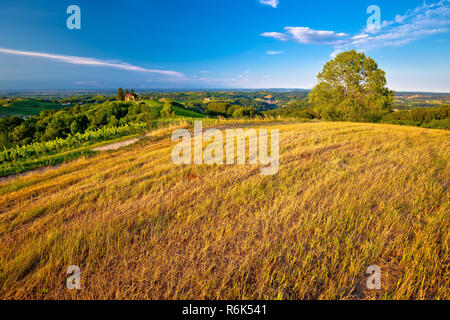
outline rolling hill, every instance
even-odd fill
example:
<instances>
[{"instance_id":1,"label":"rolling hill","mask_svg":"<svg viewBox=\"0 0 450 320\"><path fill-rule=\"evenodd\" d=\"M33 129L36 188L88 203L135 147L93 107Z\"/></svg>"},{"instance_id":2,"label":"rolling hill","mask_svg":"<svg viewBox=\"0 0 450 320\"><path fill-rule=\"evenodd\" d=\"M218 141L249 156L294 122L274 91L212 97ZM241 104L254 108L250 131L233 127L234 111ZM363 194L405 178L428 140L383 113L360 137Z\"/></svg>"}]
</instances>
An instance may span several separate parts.
<instances>
[{"instance_id":1,"label":"rolling hill","mask_svg":"<svg viewBox=\"0 0 450 320\"><path fill-rule=\"evenodd\" d=\"M56 109L60 109L65 107L59 104L50 102L43 102L38 100L30 99L26 99L19 101L15 101L11 103L0 105L0 116L10 115L11 116L20 116L18 117L27 116L38 115L41 111L45 110Z\"/></svg>"},{"instance_id":2,"label":"rolling hill","mask_svg":"<svg viewBox=\"0 0 450 320\"><path fill-rule=\"evenodd\" d=\"M450 282L448 263L450 202L448 188L450 180L449 159L450 133L445 131L377 124L317 122L313 123L255 124L255 127L280 129L280 167L277 176L261 176L258 165L172 165L170 131L165 135L141 141L134 145L76 160L55 168L0 182L0 299L353 299L448 299ZM377 264L382 272L382 290L366 290L366 268ZM81 267L82 290L66 290L67 268L70 264Z\"/></svg>"}]
</instances>

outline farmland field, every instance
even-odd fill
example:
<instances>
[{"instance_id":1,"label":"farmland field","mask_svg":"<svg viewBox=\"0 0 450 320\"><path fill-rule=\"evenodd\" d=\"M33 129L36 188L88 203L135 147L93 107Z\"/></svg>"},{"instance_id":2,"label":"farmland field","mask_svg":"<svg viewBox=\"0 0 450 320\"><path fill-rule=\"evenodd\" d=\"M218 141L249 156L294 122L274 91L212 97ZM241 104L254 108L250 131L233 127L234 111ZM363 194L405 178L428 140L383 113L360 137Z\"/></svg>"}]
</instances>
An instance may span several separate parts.
<instances>
[{"instance_id":1,"label":"farmland field","mask_svg":"<svg viewBox=\"0 0 450 320\"><path fill-rule=\"evenodd\" d=\"M10 115L11 116L21 116L19 117L25 116L38 115L41 111L55 109L60 109L65 107L59 104L48 102L43 102L36 100L28 99L20 101L16 101L2 105L0 105L0 116Z\"/></svg>"},{"instance_id":2,"label":"farmland field","mask_svg":"<svg viewBox=\"0 0 450 320\"><path fill-rule=\"evenodd\" d=\"M56 168L0 182L0 298L5 299L383 299L450 299L449 245L450 179L449 157L450 133L446 131L378 124L310 122L258 124L254 127L280 130L280 167L277 176L261 176L258 165L173 165L170 159L171 149L170 131L160 137L146 139L120 150L101 153L67 163ZM378 265L382 273L382 290L367 291L365 270L371 265ZM69 265L81 266L82 290L66 290L66 270Z\"/></svg>"}]
</instances>

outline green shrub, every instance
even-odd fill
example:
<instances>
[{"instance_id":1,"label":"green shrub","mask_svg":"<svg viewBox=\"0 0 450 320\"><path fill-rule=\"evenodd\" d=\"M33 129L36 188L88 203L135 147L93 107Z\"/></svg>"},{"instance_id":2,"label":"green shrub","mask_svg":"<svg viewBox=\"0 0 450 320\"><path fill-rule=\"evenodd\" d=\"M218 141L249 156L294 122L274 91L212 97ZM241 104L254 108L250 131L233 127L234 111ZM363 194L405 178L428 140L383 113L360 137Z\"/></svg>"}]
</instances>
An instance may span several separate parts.
<instances>
[{"instance_id":1,"label":"green shrub","mask_svg":"<svg viewBox=\"0 0 450 320\"><path fill-rule=\"evenodd\" d=\"M384 117L383 119L383 123L404 125L419 126L426 128L441 129L449 129L450 115L450 105L443 105L438 107L425 109L423 108L418 108L408 111L400 111L392 113Z\"/></svg>"}]
</instances>

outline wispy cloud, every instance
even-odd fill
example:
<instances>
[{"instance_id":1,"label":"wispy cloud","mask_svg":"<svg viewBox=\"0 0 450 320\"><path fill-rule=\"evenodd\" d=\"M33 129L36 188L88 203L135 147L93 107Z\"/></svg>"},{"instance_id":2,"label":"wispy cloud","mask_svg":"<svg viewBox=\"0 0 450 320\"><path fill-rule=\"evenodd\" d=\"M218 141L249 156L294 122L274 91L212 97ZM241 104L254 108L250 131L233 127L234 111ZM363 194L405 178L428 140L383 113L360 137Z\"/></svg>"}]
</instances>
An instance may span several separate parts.
<instances>
[{"instance_id":1,"label":"wispy cloud","mask_svg":"<svg viewBox=\"0 0 450 320\"><path fill-rule=\"evenodd\" d=\"M278 55L283 53L283 51L275 51L269 50L265 53L267 53L267 55Z\"/></svg>"},{"instance_id":2,"label":"wispy cloud","mask_svg":"<svg viewBox=\"0 0 450 320\"><path fill-rule=\"evenodd\" d=\"M289 35L283 33L275 32L265 32L261 34L264 37L271 37L282 41L286 41L290 40L290 39Z\"/></svg>"},{"instance_id":3,"label":"wispy cloud","mask_svg":"<svg viewBox=\"0 0 450 320\"><path fill-rule=\"evenodd\" d=\"M402 15L398 15L392 20L383 21L381 29L369 29L365 28L359 33L350 38L343 41L335 43L335 50L345 50L351 48L355 48L363 50L369 50L382 47L393 46L401 46L431 35L449 32L450 18L450 11L449 0L443 0L430 4L422 3L424 4L408 11Z\"/></svg>"},{"instance_id":4,"label":"wispy cloud","mask_svg":"<svg viewBox=\"0 0 450 320\"><path fill-rule=\"evenodd\" d=\"M273 8L277 8L278 4L279 6L279 1L277 0L260 0L260 3L266 5L272 6Z\"/></svg>"},{"instance_id":5,"label":"wispy cloud","mask_svg":"<svg viewBox=\"0 0 450 320\"><path fill-rule=\"evenodd\" d=\"M75 83L73 84L82 85L98 85L98 82L94 81L76 81L72 83Z\"/></svg>"},{"instance_id":6,"label":"wispy cloud","mask_svg":"<svg viewBox=\"0 0 450 320\"><path fill-rule=\"evenodd\" d=\"M267 37L271 37L280 40L285 41L292 40L304 44L332 44L336 41L348 35L344 33L335 33L334 31L316 30L311 29L307 27L285 27L285 33L271 32L266 32L260 35Z\"/></svg>"},{"instance_id":7,"label":"wispy cloud","mask_svg":"<svg viewBox=\"0 0 450 320\"><path fill-rule=\"evenodd\" d=\"M184 80L184 83L199 85L204 88L205 87L211 87L211 86L219 88L224 87L249 88L253 87L257 88L264 87L265 82L267 79L271 79L271 76L266 74L256 73L250 70L244 70L238 73L225 73L221 72L214 75L208 76L206 75L202 76L198 76L194 75L189 77Z\"/></svg>"},{"instance_id":8,"label":"wispy cloud","mask_svg":"<svg viewBox=\"0 0 450 320\"><path fill-rule=\"evenodd\" d=\"M424 3L422 5L408 11L402 15L398 15L392 20L383 22L380 30L364 28L358 33L353 35L332 31L314 30L307 27L285 27L285 33L273 32L266 32L260 35L266 37L270 37L285 41L289 40L304 44L315 44L330 45L334 47L333 55L345 50L350 49L369 50L382 47L404 45L430 35L449 32L450 18L450 0L443 0L430 4Z\"/></svg>"},{"instance_id":9,"label":"wispy cloud","mask_svg":"<svg viewBox=\"0 0 450 320\"><path fill-rule=\"evenodd\" d=\"M148 73L154 73L174 77L178 77L182 78L185 76L183 74L175 71L163 70L149 69L137 66L122 62L114 61L103 60L94 58L73 56L53 54L47 53L27 51L22 51L4 48L0 48L0 53L10 54L14 55L34 57L39 58L48 59L65 63L81 65L95 66L106 67L124 70L128 71L132 71Z\"/></svg>"}]
</instances>

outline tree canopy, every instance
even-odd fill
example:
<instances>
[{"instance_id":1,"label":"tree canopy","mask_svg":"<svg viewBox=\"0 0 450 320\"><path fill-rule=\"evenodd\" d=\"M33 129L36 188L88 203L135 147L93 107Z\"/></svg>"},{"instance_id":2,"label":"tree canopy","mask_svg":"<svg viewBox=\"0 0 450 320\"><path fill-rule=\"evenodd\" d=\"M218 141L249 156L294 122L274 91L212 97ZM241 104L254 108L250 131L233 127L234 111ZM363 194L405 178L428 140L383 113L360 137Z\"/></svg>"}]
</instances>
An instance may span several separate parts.
<instances>
[{"instance_id":1,"label":"tree canopy","mask_svg":"<svg viewBox=\"0 0 450 320\"><path fill-rule=\"evenodd\" d=\"M318 75L318 83L311 91L309 95L309 101L313 106L315 111L320 117L331 120L360 121L378 121L385 115L392 111L394 103L394 92L385 87L387 83L384 70L380 69L374 59L368 57L363 53L352 50L341 53L332 60L326 63L322 70Z\"/></svg>"},{"instance_id":2,"label":"tree canopy","mask_svg":"<svg viewBox=\"0 0 450 320\"><path fill-rule=\"evenodd\" d=\"M117 99L120 101L123 101L125 98L124 92L122 88L119 88L118 91Z\"/></svg>"}]
</instances>

